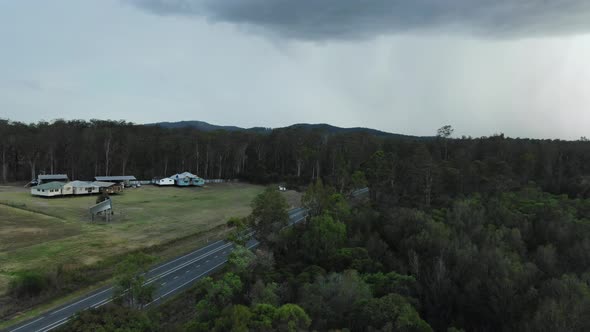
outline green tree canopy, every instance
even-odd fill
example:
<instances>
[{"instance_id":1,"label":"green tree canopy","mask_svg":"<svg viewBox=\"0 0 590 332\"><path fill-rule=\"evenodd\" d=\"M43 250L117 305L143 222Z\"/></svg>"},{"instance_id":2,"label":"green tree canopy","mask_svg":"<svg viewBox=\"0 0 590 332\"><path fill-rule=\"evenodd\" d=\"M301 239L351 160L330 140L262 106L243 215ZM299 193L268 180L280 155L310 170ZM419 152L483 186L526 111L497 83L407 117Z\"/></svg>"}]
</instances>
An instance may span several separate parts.
<instances>
[{"instance_id":1,"label":"green tree canopy","mask_svg":"<svg viewBox=\"0 0 590 332\"><path fill-rule=\"evenodd\" d=\"M152 256L141 253L137 253L129 256L117 266L116 271L114 293L113 297L117 303L130 306L130 307L139 309L153 300L152 299L155 290L155 284L147 284L144 275L155 258Z\"/></svg>"},{"instance_id":2,"label":"green tree canopy","mask_svg":"<svg viewBox=\"0 0 590 332\"><path fill-rule=\"evenodd\" d=\"M263 245L270 245L277 241L278 233L283 227L288 226L289 216L287 211L288 205L285 198L276 190L270 187L260 194L253 200L252 207L253 211L250 217L250 223L252 227L256 232L256 237Z\"/></svg>"},{"instance_id":3,"label":"green tree canopy","mask_svg":"<svg viewBox=\"0 0 590 332\"><path fill-rule=\"evenodd\" d=\"M303 252L307 259L311 262L316 262L328 259L343 245L346 239L346 227L343 223L336 221L329 215L320 215L312 218L308 224L302 237L302 244L305 248Z\"/></svg>"},{"instance_id":4,"label":"green tree canopy","mask_svg":"<svg viewBox=\"0 0 590 332\"><path fill-rule=\"evenodd\" d=\"M314 321L314 326L320 329L326 329L330 328L335 329L350 326L350 319L352 314L356 308L356 304L361 301L370 299L372 297L370 287L362 279L357 272L353 270L349 270L342 273L332 273L325 277L319 276L313 283L304 285L300 291L301 297L300 304Z\"/></svg>"},{"instance_id":5,"label":"green tree canopy","mask_svg":"<svg viewBox=\"0 0 590 332\"><path fill-rule=\"evenodd\" d=\"M421 319L415 308L402 296L398 294L392 293L380 298L371 299L364 301L358 303L358 309L354 324L360 329L365 329L369 326L375 329L382 329L391 328L395 331L412 332L431 332L432 328L425 321Z\"/></svg>"}]
</instances>

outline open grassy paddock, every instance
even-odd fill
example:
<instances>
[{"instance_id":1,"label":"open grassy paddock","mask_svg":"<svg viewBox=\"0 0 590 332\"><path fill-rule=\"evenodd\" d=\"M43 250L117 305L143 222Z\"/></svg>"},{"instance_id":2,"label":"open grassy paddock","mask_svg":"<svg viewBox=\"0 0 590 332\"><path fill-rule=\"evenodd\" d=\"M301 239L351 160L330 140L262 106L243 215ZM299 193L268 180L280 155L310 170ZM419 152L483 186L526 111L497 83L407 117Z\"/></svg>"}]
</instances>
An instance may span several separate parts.
<instances>
[{"instance_id":1,"label":"open grassy paddock","mask_svg":"<svg viewBox=\"0 0 590 332\"><path fill-rule=\"evenodd\" d=\"M241 183L211 184L204 188L187 188L146 186L136 189L126 189L124 193L112 196L115 215L110 223L100 220L91 223L88 208L95 203L96 196L43 198L31 196L29 192L18 187L0 187L0 294L6 291L11 274L20 270L53 268L57 265L76 266L91 264L107 257L124 253L128 251L160 244L192 234L208 231L222 224L231 216L244 216L250 213L250 201L265 188L259 186ZM295 193L286 193L289 202L296 202Z\"/></svg>"}]
</instances>

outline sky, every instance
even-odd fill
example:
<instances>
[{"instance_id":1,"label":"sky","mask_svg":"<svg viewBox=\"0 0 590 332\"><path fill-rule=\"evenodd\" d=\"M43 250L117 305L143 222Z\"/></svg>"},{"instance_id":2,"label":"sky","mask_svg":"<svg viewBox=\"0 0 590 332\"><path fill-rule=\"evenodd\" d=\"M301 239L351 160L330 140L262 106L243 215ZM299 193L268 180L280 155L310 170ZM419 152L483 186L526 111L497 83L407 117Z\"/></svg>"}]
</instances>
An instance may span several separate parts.
<instances>
[{"instance_id":1,"label":"sky","mask_svg":"<svg viewBox=\"0 0 590 332\"><path fill-rule=\"evenodd\" d=\"M590 135L590 0L503 0L487 1L457 0L164 0L21 0L0 2L0 118L26 122L57 119L121 119L137 123L196 120L223 125L279 127L297 123L326 123L346 127L358 126L411 135L433 135L439 127L450 123L455 129L455 136L487 136L500 133L513 137L576 139Z\"/></svg>"}]
</instances>

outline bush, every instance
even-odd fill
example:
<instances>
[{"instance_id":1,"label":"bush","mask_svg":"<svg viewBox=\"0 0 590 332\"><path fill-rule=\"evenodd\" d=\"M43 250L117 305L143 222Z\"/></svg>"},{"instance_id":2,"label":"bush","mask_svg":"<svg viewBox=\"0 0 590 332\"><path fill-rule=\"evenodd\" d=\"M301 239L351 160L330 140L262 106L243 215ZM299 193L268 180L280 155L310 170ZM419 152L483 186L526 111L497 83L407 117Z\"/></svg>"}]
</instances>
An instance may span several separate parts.
<instances>
[{"instance_id":1,"label":"bush","mask_svg":"<svg viewBox=\"0 0 590 332\"><path fill-rule=\"evenodd\" d=\"M151 319L146 312L132 309L111 304L103 307L90 309L79 312L72 320L62 327L59 331L64 332L90 331L103 332L111 331L120 332L146 332L157 331L156 323Z\"/></svg>"},{"instance_id":2,"label":"bush","mask_svg":"<svg viewBox=\"0 0 590 332\"><path fill-rule=\"evenodd\" d=\"M18 272L15 277L11 282L9 286L9 292L19 297L31 297L39 295L42 292L47 289L50 285L49 277L45 274L37 272L31 271L25 271L21 272Z\"/></svg>"}]
</instances>

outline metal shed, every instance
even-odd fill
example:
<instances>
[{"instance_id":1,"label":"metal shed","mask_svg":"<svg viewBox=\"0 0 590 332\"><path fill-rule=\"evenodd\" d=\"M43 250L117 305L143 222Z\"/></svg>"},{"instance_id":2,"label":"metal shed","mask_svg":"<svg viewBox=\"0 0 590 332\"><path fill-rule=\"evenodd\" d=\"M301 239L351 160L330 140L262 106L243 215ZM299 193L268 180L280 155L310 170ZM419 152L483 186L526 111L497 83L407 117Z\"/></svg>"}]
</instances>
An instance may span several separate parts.
<instances>
[{"instance_id":1,"label":"metal shed","mask_svg":"<svg viewBox=\"0 0 590 332\"><path fill-rule=\"evenodd\" d=\"M107 182L122 183L127 187L137 183L139 181L134 177L136 176L96 176L95 179L96 181Z\"/></svg>"},{"instance_id":2,"label":"metal shed","mask_svg":"<svg viewBox=\"0 0 590 332\"><path fill-rule=\"evenodd\" d=\"M38 175L37 182L38 185L49 182L57 181L62 182L68 182L69 180L67 174L45 174L41 175Z\"/></svg>"}]
</instances>

